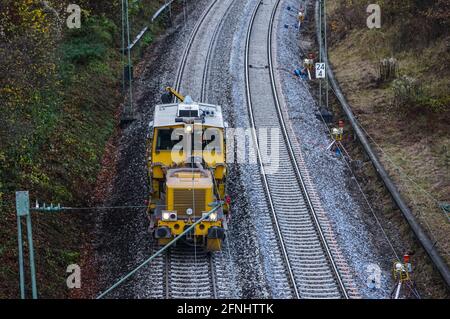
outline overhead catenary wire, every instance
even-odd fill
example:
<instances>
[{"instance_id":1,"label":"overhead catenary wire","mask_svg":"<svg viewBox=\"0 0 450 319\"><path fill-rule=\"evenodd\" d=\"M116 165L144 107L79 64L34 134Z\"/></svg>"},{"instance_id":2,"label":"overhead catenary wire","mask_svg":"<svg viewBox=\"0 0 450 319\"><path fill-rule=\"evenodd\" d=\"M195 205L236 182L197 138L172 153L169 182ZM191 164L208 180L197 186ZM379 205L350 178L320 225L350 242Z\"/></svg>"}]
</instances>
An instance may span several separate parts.
<instances>
[{"instance_id":1,"label":"overhead catenary wire","mask_svg":"<svg viewBox=\"0 0 450 319\"><path fill-rule=\"evenodd\" d=\"M135 209L139 209L148 208L148 206L146 205L135 205L133 206L107 206L79 207L49 206L31 207L30 210L35 211L42 212L47 211L75 211L96 210L118 210ZM157 205L157 207L166 207L162 205L161 205Z\"/></svg>"},{"instance_id":2,"label":"overhead catenary wire","mask_svg":"<svg viewBox=\"0 0 450 319\"><path fill-rule=\"evenodd\" d=\"M185 71L189 55L195 39L201 27L212 10L221 1L213 0L205 9L196 23L189 37L186 45L183 51L174 85L173 85L176 91L180 91L182 87L183 76ZM197 162L197 159L195 158L197 141L196 136L197 124L193 123L193 129L189 134L189 140L193 139L188 144L191 157L188 156L189 162L191 166L192 181L191 186L193 215L194 221L197 216L195 180L195 173L194 166ZM219 27L222 23L222 20L216 28L208 49L205 65L206 70L209 66L209 56L212 52L213 44L216 40ZM194 268L198 263L197 242L194 234L194 250ZM200 283L198 279L198 273L194 270L194 281ZM206 84L205 78L208 72L204 71L202 85ZM213 294L215 298L214 278L212 278ZM213 277L213 263L210 261L211 272ZM199 285L196 289L196 293L201 294ZM200 91L201 99L203 96L204 88ZM187 4L185 4L185 15L187 8ZM202 150L202 144L200 141L200 150ZM202 213L201 209L199 213L201 218ZM212 178L214 179L214 174L212 174Z\"/></svg>"},{"instance_id":3,"label":"overhead catenary wire","mask_svg":"<svg viewBox=\"0 0 450 319\"><path fill-rule=\"evenodd\" d=\"M223 26L225 22L225 19L229 14L236 0L234 0L228 8L224 14L224 18L216 27L214 31L213 37L208 48L203 75L202 83L202 87L200 100L203 102L207 102L207 92L206 94L208 79L208 74L211 68L211 56L219 35L219 31ZM231 254L228 239L228 237L226 236L223 244L227 251L228 261L231 265L232 261ZM214 177L213 180L214 188L217 194L219 201L222 201L216 179ZM212 168L208 169L213 177L214 176L214 172ZM212 277L213 283L213 288L215 287L214 280L214 273ZM211 255L211 267L213 267L213 258ZM216 292L214 288L214 297L217 298ZM221 255L221 259L224 260L223 253ZM234 274L234 272L231 273Z\"/></svg>"},{"instance_id":4,"label":"overhead catenary wire","mask_svg":"<svg viewBox=\"0 0 450 319\"><path fill-rule=\"evenodd\" d=\"M194 149L188 154L192 156L188 159L191 161L191 172L192 178L191 176L192 196L193 218L194 222L196 217L195 196L195 179L194 166L195 144L196 146L195 139L195 124L193 127L192 133L189 133L193 139L192 143L191 144L189 138L187 147L191 147ZM194 230L194 234L193 238L194 242L194 267L197 268L197 244L195 234L195 227ZM194 281L197 282L197 272L195 268L193 271ZM197 297L199 292L199 287L198 286L196 287L197 291Z\"/></svg>"}]
</instances>

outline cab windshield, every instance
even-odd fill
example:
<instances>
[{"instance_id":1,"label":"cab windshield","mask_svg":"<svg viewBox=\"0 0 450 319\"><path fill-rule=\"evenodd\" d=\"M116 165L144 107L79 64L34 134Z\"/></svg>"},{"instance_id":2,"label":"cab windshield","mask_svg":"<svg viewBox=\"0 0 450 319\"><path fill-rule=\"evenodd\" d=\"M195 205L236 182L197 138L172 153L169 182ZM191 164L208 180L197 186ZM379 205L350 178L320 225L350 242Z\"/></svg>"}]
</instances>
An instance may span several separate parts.
<instances>
[{"instance_id":1,"label":"cab windshield","mask_svg":"<svg viewBox=\"0 0 450 319\"><path fill-rule=\"evenodd\" d=\"M191 149L200 149L199 145L195 145L195 143L199 143L201 140L201 149L208 151L214 149L216 153L221 153L221 134L220 130L213 128L206 128L201 131L196 131L193 135ZM178 129L169 128L167 129L158 129L157 136L156 147L156 151L170 151L179 143L183 140L183 134L182 136L183 129L178 128Z\"/></svg>"}]
</instances>

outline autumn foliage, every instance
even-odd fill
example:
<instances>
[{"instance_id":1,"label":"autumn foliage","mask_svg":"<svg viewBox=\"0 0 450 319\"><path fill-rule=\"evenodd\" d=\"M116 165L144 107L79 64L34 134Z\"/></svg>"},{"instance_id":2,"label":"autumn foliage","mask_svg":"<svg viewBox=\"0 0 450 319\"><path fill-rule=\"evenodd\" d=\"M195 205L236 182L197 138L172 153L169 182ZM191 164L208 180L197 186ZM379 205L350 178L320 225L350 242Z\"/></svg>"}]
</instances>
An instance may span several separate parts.
<instances>
[{"instance_id":1,"label":"autumn foliage","mask_svg":"<svg viewBox=\"0 0 450 319\"><path fill-rule=\"evenodd\" d=\"M0 298L17 297L17 252L15 231L14 192L18 190L30 190L31 196L46 201L58 201L69 205L75 202L82 205L94 183L106 140L114 130L114 111L120 104L118 97L120 66L119 52L116 41L119 37L117 25L121 15L116 6L120 1L76 1L82 8L82 28L78 30L69 30L66 25L67 15L65 2L54 0L1 0L0 5ZM62 282L59 276L64 273L63 266L67 258L77 254L68 248L77 237L46 236L48 230L60 230L65 232L75 224L62 217L57 219L36 223L36 251L39 277L45 276L47 283ZM61 296L49 286L41 285L41 296ZM47 258L53 260L49 265Z\"/></svg>"},{"instance_id":2,"label":"autumn foliage","mask_svg":"<svg viewBox=\"0 0 450 319\"><path fill-rule=\"evenodd\" d=\"M381 0L368 2L363 0L337 0L334 6L337 7L332 19L331 24L338 37L336 38L341 38L349 31L355 29L366 28L366 8L369 3L379 4L381 8L382 28L394 28L398 31L394 41L400 45L399 49L406 48L413 46L425 46L435 39L440 37L449 35L450 25L450 1L446 0Z\"/></svg>"}]
</instances>

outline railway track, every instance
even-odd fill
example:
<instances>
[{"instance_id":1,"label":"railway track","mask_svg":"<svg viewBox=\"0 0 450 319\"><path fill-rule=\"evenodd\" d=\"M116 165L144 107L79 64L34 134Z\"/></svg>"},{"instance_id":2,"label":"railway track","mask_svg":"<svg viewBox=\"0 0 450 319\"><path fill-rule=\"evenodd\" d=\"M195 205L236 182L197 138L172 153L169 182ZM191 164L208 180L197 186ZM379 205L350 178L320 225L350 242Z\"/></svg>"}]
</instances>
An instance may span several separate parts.
<instances>
[{"instance_id":1,"label":"railway track","mask_svg":"<svg viewBox=\"0 0 450 319\"><path fill-rule=\"evenodd\" d=\"M213 35L208 48L204 65L204 69L202 77L202 88L201 90L200 101L208 104L207 97L208 78L211 66L211 57L216 44L218 38L219 32L223 26L225 19L229 14L236 0L232 0L221 20L217 25L213 33Z\"/></svg>"},{"instance_id":2,"label":"railway track","mask_svg":"<svg viewBox=\"0 0 450 319\"><path fill-rule=\"evenodd\" d=\"M263 162L258 138L254 130L253 137L255 141L262 179L271 213L275 230L277 234L294 295L298 298L348 298L348 294L317 216L302 175L303 163L298 163L294 151L286 126L279 100L275 80L272 56L272 37L275 17L280 0L258 2L254 10L248 30L246 40L245 65L246 95L251 125L256 130L263 128L278 129L282 136L282 140L279 144L279 161L280 166L277 172L266 174L266 168Z\"/></svg>"},{"instance_id":3,"label":"railway track","mask_svg":"<svg viewBox=\"0 0 450 319\"><path fill-rule=\"evenodd\" d=\"M182 244L172 248L156 262L153 271L156 275L152 275L156 280L151 296L155 298L215 298L226 297L221 295L222 290L217 287L225 287L227 280L223 264L225 252L207 253L201 248ZM213 0L204 11L194 27L182 54L174 87L178 91L188 94L195 100L203 101L206 95L206 87L211 58L218 35L229 12L236 0ZM211 24L216 25L213 33L207 32ZM205 55L205 47L209 48Z\"/></svg>"},{"instance_id":4,"label":"railway track","mask_svg":"<svg viewBox=\"0 0 450 319\"><path fill-rule=\"evenodd\" d=\"M228 14L230 9L237 0L213 0L210 4L204 11L194 27L187 44L184 49L178 70L178 72L174 87L176 90L192 97L194 101L203 101L205 94L207 78L210 60L218 34L223 24L224 19ZM213 32L208 32L211 25L216 26Z\"/></svg>"},{"instance_id":5,"label":"railway track","mask_svg":"<svg viewBox=\"0 0 450 319\"><path fill-rule=\"evenodd\" d=\"M165 271L166 289L165 294L167 299L194 298L217 298L217 294L215 278L214 261L214 255L206 253L203 249L195 249L195 247L182 244L172 248L165 256Z\"/></svg>"}]
</instances>

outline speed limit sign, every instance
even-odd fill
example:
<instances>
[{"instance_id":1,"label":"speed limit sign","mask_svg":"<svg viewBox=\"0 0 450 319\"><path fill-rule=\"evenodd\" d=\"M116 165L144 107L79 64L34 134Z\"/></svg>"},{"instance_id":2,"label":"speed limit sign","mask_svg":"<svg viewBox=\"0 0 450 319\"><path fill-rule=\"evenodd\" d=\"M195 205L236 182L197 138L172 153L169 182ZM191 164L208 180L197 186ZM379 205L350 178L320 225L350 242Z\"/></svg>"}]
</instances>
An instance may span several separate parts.
<instances>
[{"instance_id":1,"label":"speed limit sign","mask_svg":"<svg viewBox=\"0 0 450 319\"><path fill-rule=\"evenodd\" d=\"M315 69L316 77L317 79L321 78L325 78L325 63L316 63L315 65Z\"/></svg>"}]
</instances>

